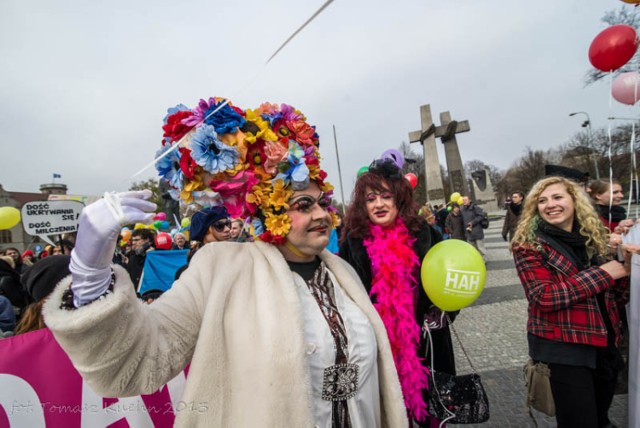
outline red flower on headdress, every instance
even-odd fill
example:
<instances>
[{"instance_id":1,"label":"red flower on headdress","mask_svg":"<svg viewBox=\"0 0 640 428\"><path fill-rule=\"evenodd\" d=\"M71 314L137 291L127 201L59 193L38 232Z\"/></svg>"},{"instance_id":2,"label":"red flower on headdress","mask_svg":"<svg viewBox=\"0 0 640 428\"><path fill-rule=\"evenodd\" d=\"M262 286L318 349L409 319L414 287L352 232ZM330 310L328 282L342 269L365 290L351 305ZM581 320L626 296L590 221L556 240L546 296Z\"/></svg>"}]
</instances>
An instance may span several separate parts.
<instances>
[{"instance_id":1,"label":"red flower on headdress","mask_svg":"<svg viewBox=\"0 0 640 428\"><path fill-rule=\"evenodd\" d=\"M268 230L257 237L257 238L266 243L269 243L275 245L283 245L287 239L283 236L277 235L274 235L269 231Z\"/></svg>"},{"instance_id":2,"label":"red flower on headdress","mask_svg":"<svg viewBox=\"0 0 640 428\"><path fill-rule=\"evenodd\" d=\"M193 180L195 172L197 165L195 161L191 155L191 150L180 146L179 150L181 154L180 159L180 167L185 177L189 179L189 180Z\"/></svg>"},{"instance_id":3,"label":"red flower on headdress","mask_svg":"<svg viewBox=\"0 0 640 428\"><path fill-rule=\"evenodd\" d=\"M175 113L167 118L167 123L163 126L165 141L167 141L167 138L169 143L180 140L184 136L193 128L190 126L182 124L182 120L187 118L193 115L192 111L186 110L188 111L179 111Z\"/></svg>"}]
</instances>

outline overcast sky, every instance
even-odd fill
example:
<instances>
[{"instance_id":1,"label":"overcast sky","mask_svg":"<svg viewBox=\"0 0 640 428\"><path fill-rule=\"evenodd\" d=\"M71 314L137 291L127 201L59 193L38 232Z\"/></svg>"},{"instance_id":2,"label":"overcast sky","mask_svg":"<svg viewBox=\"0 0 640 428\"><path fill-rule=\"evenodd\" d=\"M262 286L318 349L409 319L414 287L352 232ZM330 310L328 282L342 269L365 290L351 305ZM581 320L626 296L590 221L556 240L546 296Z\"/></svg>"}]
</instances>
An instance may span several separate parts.
<instances>
[{"instance_id":1,"label":"overcast sky","mask_svg":"<svg viewBox=\"0 0 640 428\"><path fill-rule=\"evenodd\" d=\"M127 190L132 182L156 175L153 167L132 180L133 175L151 161L162 140L162 121L168 107L183 103L193 108L201 97L224 96L242 108L254 108L265 101L292 104L305 113L320 135L323 164L340 197L332 125L336 126L345 191L350 194L357 170L408 138L407 133L420 127L419 105L430 104L437 123L440 111L450 111L454 120L469 120L472 131L457 136L463 162L476 159L506 170L529 146L544 150L565 142L580 128L583 117L568 117L574 111L588 111L595 128L608 126L607 116L638 117L638 110L609 100L609 81L584 87L583 77L590 66L587 53L593 38L607 26L600 19L606 11L623 7L618 0L544 0L534 1L421 0L387 1L336 0L269 64L263 64L286 38L322 5L323 0L155 1L0 0L0 184L9 191L38 192L40 184L50 182L54 173L61 174L70 194L98 195L109 190ZM442 150L439 163L446 164Z\"/></svg>"}]
</instances>

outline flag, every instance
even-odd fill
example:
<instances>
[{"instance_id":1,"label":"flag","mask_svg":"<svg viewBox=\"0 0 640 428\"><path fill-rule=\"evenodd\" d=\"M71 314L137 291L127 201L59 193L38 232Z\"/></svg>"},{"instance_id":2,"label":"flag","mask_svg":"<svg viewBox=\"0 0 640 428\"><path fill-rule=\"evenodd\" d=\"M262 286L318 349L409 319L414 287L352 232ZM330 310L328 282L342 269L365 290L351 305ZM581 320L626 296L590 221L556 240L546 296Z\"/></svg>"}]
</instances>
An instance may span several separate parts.
<instances>
[{"instance_id":1,"label":"flag","mask_svg":"<svg viewBox=\"0 0 640 428\"><path fill-rule=\"evenodd\" d=\"M61 178L61 175L56 173L53 173L53 177L54 179L57 178Z\"/></svg>"}]
</instances>

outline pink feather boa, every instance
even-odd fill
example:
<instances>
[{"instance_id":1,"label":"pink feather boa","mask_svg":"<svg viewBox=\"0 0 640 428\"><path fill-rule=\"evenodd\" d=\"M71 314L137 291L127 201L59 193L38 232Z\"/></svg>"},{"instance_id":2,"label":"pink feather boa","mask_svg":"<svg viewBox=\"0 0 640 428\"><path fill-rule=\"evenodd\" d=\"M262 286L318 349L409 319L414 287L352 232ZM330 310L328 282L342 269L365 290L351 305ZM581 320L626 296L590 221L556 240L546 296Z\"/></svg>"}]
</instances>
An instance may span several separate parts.
<instances>
[{"instance_id":1,"label":"pink feather boa","mask_svg":"<svg viewBox=\"0 0 640 428\"><path fill-rule=\"evenodd\" d=\"M422 365L422 360L417 354L419 349L421 328L415 319L415 309L414 304L417 282L413 275L414 270L419 266L420 261L412 246L415 241L402 221L398 219L393 227L385 229L378 225L370 225L371 237L365 240L364 244L372 265L372 286L370 294L376 298L375 306L386 328L403 393L406 407L416 420L424 422L427 418L427 407L422 395L422 390L428 387L428 369Z\"/></svg>"}]
</instances>

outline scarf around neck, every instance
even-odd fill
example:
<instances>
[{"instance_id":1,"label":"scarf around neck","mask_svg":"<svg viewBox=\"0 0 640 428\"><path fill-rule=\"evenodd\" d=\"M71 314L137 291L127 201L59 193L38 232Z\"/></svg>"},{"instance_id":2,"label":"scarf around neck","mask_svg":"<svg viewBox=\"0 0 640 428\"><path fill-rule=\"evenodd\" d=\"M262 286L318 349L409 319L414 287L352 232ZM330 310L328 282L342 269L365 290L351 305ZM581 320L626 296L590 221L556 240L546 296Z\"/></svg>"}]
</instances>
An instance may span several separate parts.
<instances>
[{"instance_id":1,"label":"scarf around neck","mask_svg":"<svg viewBox=\"0 0 640 428\"><path fill-rule=\"evenodd\" d=\"M413 274L420 264L420 260L412 248L416 238L412 237L402 220L398 219L393 227L386 228L376 225L370 225L371 236L363 242L371 262L372 278L371 297L376 297L374 305L382 320L388 335L405 402L405 406L416 420L425 421L427 416L426 404L421 391L428 387L428 371L418 356L421 328L414 316L417 281Z\"/></svg>"},{"instance_id":2,"label":"scarf around neck","mask_svg":"<svg viewBox=\"0 0 640 428\"><path fill-rule=\"evenodd\" d=\"M610 216L611 214L611 222L618 223L626 218L626 212L625 208L619 205L610 206L608 205L603 205L597 204L596 206L599 216L609 221Z\"/></svg>"},{"instance_id":3,"label":"scarf around neck","mask_svg":"<svg viewBox=\"0 0 640 428\"><path fill-rule=\"evenodd\" d=\"M580 227L577 221L573 221L572 231L568 232L542 220L538 226L538 231L545 235L549 236L572 255L579 269L581 270L589 266L589 259L586 247L587 238L579 233L579 229Z\"/></svg>"}]
</instances>

